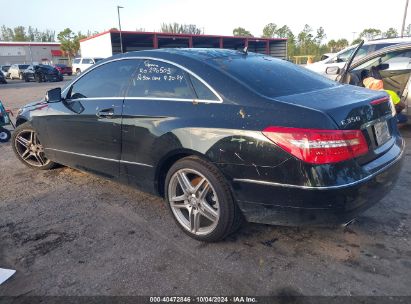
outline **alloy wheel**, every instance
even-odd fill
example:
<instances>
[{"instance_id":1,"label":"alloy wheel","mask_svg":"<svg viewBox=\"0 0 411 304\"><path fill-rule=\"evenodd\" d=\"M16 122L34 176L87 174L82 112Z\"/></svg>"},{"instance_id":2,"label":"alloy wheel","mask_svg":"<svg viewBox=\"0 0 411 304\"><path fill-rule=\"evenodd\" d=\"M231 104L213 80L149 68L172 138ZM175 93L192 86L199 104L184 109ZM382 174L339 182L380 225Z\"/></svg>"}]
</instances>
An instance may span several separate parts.
<instances>
[{"instance_id":1,"label":"alloy wheel","mask_svg":"<svg viewBox=\"0 0 411 304\"><path fill-rule=\"evenodd\" d=\"M16 136L15 141L15 147L18 154L22 160L31 165L37 167L42 167L46 165L50 162L45 156L43 146L41 145L37 135L35 131L29 130L23 130Z\"/></svg>"},{"instance_id":2,"label":"alloy wheel","mask_svg":"<svg viewBox=\"0 0 411 304\"><path fill-rule=\"evenodd\" d=\"M214 230L219 222L220 214L220 210L219 201L215 190L209 180L196 170L190 169L180 169L174 173L170 180L168 188L168 199L171 209L177 220L186 230L196 235L204 235L208 234Z\"/></svg>"}]
</instances>

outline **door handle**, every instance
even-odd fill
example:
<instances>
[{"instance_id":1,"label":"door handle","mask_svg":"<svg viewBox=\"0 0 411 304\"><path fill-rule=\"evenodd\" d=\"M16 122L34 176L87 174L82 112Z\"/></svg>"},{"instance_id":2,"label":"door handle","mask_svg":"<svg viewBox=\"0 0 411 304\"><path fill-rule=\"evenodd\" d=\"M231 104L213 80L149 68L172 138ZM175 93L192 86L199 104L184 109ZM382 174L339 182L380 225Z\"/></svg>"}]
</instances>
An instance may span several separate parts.
<instances>
[{"instance_id":1,"label":"door handle","mask_svg":"<svg viewBox=\"0 0 411 304\"><path fill-rule=\"evenodd\" d=\"M109 108L101 110L96 113L96 116L100 118L112 118L114 115L114 108Z\"/></svg>"}]
</instances>

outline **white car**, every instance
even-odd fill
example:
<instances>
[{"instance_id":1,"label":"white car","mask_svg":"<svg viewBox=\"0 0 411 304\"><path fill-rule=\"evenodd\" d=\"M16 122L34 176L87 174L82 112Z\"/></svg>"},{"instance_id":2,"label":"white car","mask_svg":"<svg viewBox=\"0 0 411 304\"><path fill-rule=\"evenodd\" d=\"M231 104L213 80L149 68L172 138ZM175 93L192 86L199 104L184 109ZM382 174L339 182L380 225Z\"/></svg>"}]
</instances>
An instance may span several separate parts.
<instances>
[{"instance_id":1,"label":"white car","mask_svg":"<svg viewBox=\"0 0 411 304\"><path fill-rule=\"evenodd\" d=\"M317 62L305 66L306 68L323 75L333 80L336 80L336 75L332 75L326 74L327 67L334 67L343 68L350 57L352 53L355 49L357 45L353 45L355 46L350 46L339 52L334 54L327 58ZM370 41L366 42L362 45L354 59L354 61L358 60L363 57L373 52L385 47L396 44L401 43L407 42L411 42L411 38L394 38L390 39L383 39Z\"/></svg>"},{"instance_id":2,"label":"white car","mask_svg":"<svg viewBox=\"0 0 411 304\"><path fill-rule=\"evenodd\" d=\"M104 58L99 58L97 57L93 58L87 57L83 57L85 58L75 58L73 61L72 66L72 70L73 74L79 75L80 74L86 70L88 68L99 61L103 59Z\"/></svg>"}]
</instances>

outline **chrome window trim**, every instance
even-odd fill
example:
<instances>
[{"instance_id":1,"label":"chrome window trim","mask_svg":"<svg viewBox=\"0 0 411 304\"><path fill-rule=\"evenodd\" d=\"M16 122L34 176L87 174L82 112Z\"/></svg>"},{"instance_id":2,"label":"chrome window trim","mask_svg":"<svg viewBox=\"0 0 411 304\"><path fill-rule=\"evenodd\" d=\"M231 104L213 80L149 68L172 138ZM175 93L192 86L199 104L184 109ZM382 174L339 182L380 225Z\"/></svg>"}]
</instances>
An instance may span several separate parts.
<instances>
[{"instance_id":1,"label":"chrome window trim","mask_svg":"<svg viewBox=\"0 0 411 304\"><path fill-rule=\"evenodd\" d=\"M107 158L91 155L80 153L73 152L64 150L49 148L45 148L45 150L49 150L63 153L70 154L74 155L87 157L95 159L104 160L113 162L117 162L122 163L131 164L149 167L153 167L154 166L142 163L127 161L123 160L119 160Z\"/></svg>"},{"instance_id":2,"label":"chrome window trim","mask_svg":"<svg viewBox=\"0 0 411 304\"><path fill-rule=\"evenodd\" d=\"M192 76L196 78L202 83L216 96L218 100L213 100L191 99L170 98L152 97L124 97L124 99L149 100L161 100L182 101L186 101L198 103L222 103L223 101L222 97L218 94L216 90L212 87L198 75L187 68L176 63L171 61L159 58L143 56L144 57L135 56L131 57L125 57L113 59L109 61L99 64L90 67L84 72L67 87L63 90L62 94L66 94L70 87L71 87L78 81L83 77L95 69L106 64L113 62L124 60L140 59L141 60L154 60L163 62L177 67L183 70ZM108 99L123 99L123 97L102 97ZM85 99L103 99L96 97L92 97L90 98L82 98Z\"/></svg>"},{"instance_id":3,"label":"chrome window trim","mask_svg":"<svg viewBox=\"0 0 411 304\"><path fill-rule=\"evenodd\" d=\"M214 103L221 103L218 101L213 101L198 99L192 99L172 98L151 97L92 97L88 98L83 98L71 99L69 100L76 101L81 101L86 100L84 101L91 100L124 100L155 100L176 101L188 102L195 103L209 103L207 104Z\"/></svg>"}]
</instances>

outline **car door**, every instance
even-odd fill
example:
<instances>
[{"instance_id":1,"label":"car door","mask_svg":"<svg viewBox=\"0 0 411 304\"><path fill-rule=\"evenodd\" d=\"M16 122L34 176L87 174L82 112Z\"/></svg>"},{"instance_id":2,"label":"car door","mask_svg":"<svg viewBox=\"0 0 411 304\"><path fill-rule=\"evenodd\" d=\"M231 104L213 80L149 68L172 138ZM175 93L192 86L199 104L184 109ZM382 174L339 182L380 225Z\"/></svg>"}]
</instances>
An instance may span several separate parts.
<instances>
[{"instance_id":1,"label":"car door","mask_svg":"<svg viewBox=\"0 0 411 304\"><path fill-rule=\"evenodd\" d=\"M176 150L183 147L179 139L183 138L186 142L190 141L191 136L181 124L181 120L195 120L203 114L206 108L195 105L204 102L211 103L222 102L203 82L196 78L183 68L172 63L160 60L144 59L132 79L124 101L122 136L122 151L120 169L120 174L124 181L145 191L154 192L155 167L161 157L165 156L167 151ZM169 131L173 129L178 129L179 138L174 132Z\"/></svg>"},{"instance_id":2,"label":"car door","mask_svg":"<svg viewBox=\"0 0 411 304\"><path fill-rule=\"evenodd\" d=\"M124 94L131 76L137 68L137 61L123 59L103 64L85 73L62 93L64 101L54 106L47 117L46 126L47 126L46 151L58 162L74 167L111 178L117 178L119 171L119 164L121 149L121 118Z\"/></svg>"}]
</instances>

